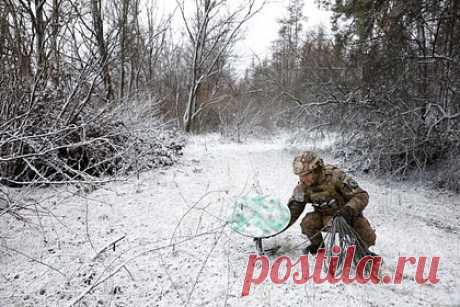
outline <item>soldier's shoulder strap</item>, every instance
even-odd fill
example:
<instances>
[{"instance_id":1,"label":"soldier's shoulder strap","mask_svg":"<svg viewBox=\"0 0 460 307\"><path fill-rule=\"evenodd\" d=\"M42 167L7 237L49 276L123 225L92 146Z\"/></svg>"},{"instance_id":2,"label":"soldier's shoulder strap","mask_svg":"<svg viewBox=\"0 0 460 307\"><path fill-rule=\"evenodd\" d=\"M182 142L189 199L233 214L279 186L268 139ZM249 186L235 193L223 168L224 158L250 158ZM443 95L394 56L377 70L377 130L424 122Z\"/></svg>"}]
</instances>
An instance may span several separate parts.
<instances>
[{"instance_id":1,"label":"soldier's shoulder strap","mask_svg":"<svg viewBox=\"0 0 460 307\"><path fill-rule=\"evenodd\" d=\"M332 171L336 169L338 169L335 165L327 164L325 164L324 167L324 171L328 172Z\"/></svg>"},{"instance_id":2,"label":"soldier's shoulder strap","mask_svg":"<svg viewBox=\"0 0 460 307\"><path fill-rule=\"evenodd\" d=\"M357 182L345 171L337 167L333 166L330 170L331 177L330 177L337 187L338 187L342 190L351 192L352 193L357 193L363 191L359 186Z\"/></svg>"},{"instance_id":3,"label":"soldier's shoulder strap","mask_svg":"<svg viewBox=\"0 0 460 307\"><path fill-rule=\"evenodd\" d=\"M324 166L324 174L327 175L331 176L336 177L343 174L345 173L340 169L337 167L333 165L329 165L329 164Z\"/></svg>"},{"instance_id":4,"label":"soldier's shoulder strap","mask_svg":"<svg viewBox=\"0 0 460 307\"><path fill-rule=\"evenodd\" d=\"M324 168L324 173L328 179L329 180L334 183L340 183L345 181L347 177L347 175L345 171L333 165L325 165Z\"/></svg>"}]
</instances>

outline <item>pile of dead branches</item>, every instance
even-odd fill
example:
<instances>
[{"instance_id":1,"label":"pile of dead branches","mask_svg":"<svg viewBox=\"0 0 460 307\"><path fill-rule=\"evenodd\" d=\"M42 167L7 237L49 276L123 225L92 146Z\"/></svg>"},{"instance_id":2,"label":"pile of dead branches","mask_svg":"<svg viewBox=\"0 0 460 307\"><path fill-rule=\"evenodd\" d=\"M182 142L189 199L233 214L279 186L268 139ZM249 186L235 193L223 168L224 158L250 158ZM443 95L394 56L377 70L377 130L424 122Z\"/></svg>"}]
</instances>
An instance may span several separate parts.
<instances>
[{"instance_id":1,"label":"pile of dead branches","mask_svg":"<svg viewBox=\"0 0 460 307\"><path fill-rule=\"evenodd\" d=\"M120 110L114 103L110 104L94 92L96 78L89 73L82 73L79 77L69 82L69 87L62 89L52 89L48 83L38 79L29 84L10 78L2 78L0 86L0 98L2 102L0 112L0 183L11 186L34 184L46 184L60 182L96 182L103 176L172 164L183 147L183 143L174 141L174 136L165 137L158 131L148 131L141 134L133 132L133 127L126 124L117 114Z\"/></svg>"}]
</instances>

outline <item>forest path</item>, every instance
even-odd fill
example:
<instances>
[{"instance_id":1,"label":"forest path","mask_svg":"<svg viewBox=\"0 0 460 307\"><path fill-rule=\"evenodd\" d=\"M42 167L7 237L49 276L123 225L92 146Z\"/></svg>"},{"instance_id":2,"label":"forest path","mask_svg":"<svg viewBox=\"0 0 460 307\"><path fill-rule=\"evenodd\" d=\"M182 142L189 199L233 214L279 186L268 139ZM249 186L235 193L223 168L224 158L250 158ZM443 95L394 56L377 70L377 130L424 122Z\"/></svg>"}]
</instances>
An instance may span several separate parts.
<instances>
[{"instance_id":1,"label":"forest path","mask_svg":"<svg viewBox=\"0 0 460 307\"><path fill-rule=\"evenodd\" d=\"M192 138L185 150L183 160L171 168L142 173L138 180L134 175L126 182L113 182L83 197L63 187L53 190L40 191L43 201L40 205L52 211L57 217L30 217L35 224L34 228L9 219L1 225L4 246L14 249L1 255L0 295L8 305L53 305L64 306L106 277L110 277L84 296L82 306L298 306L302 305L319 306L415 306L458 306L460 302L460 258L457 253L460 243L460 196L448 193L442 193L408 183L403 184L375 178L351 175L370 195L370 202L364 213L377 230L377 243L374 249L391 267L396 264L398 256L440 256L439 283L432 285L420 285L411 280L403 280L402 285L314 284L310 281L303 285L295 285L290 277L287 284L275 285L268 279L260 285L251 287L250 296L240 297L248 258L255 249L253 241L234 233L225 224L230 212L229 207L234 198L249 191L255 191L277 197L285 203L298 179L292 174L291 163L295 154L307 146L292 143L287 136L269 141L256 141L240 144L221 142L219 136L209 135ZM281 245L280 255L287 255L296 261L306 243L297 222L289 230L274 238L265 241L266 246ZM334 163L327 155L327 149L331 142L327 140L310 144L325 153L326 162ZM113 251L113 245L95 257L98 251L109 243L124 236ZM32 235L38 231L47 238L46 245L40 236ZM409 265L408 274L415 275ZM53 271L43 263L53 267Z\"/></svg>"}]
</instances>

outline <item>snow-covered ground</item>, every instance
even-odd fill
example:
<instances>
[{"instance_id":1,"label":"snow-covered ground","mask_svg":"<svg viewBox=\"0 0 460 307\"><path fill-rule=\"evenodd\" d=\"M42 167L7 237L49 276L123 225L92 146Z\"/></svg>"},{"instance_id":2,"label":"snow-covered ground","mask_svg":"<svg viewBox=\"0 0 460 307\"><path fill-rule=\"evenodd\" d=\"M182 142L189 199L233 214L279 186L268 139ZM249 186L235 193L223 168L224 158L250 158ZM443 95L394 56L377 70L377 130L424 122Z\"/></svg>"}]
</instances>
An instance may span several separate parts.
<instances>
[{"instance_id":1,"label":"snow-covered ground","mask_svg":"<svg viewBox=\"0 0 460 307\"><path fill-rule=\"evenodd\" d=\"M243 144L223 142L218 135L192 137L186 148L182 161L170 168L142 173L139 180L134 176L126 182L112 182L89 194L83 194L70 187L38 189L22 193L25 200L40 199L25 224L10 217L1 216L0 275L0 306L67 306L82 295L80 306L331 306L460 306L460 225L460 196L435 191L412 184L393 182L379 178L355 176L360 185L370 193L370 203L365 212L378 234L375 251L383 256L386 263L395 264L398 256L440 256L439 283L432 285L419 285L407 278L401 285L344 285L316 284L294 285L291 279L287 284L275 285L269 281L252 288L249 296L241 297L241 293L248 255L255 251L253 240L234 233L225 224L233 198L252 191L272 195L286 202L297 180L291 170L291 161L296 153L308 147L316 147L324 153L326 162L335 162L326 154L334 138L304 144L292 142L289 135L281 135L270 140L253 140ZM306 243L298 224L276 237L265 241L266 247L281 245L280 255L288 255L296 259ZM121 238L114 249L109 243Z\"/></svg>"}]
</instances>

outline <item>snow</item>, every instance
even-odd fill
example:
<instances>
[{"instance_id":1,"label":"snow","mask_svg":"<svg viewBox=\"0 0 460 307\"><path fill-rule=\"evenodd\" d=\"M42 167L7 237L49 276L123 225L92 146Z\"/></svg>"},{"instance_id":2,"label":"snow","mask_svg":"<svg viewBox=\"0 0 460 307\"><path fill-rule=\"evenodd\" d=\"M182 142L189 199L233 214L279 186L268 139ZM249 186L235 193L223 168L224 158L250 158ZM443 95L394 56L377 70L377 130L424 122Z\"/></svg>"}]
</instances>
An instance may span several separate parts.
<instances>
[{"instance_id":1,"label":"snow","mask_svg":"<svg viewBox=\"0 0 460 307\"><path fill-rule=\"evenodd\" d=\"M256 250L252 239L236 234L226 224L233 199L254 191L287 201L297 181L291 170L293 157L298 151L308 148L316 148L324 154L326 162L335 163L327 153L335 140L333 135L320 140L307 138L300 141L287 132L263 140L249 139L243 144L229 142L214 134L191 137L185 149L183 159L171 167L141 173L139 180L134 176L125 181L108 183L95 191L85 194L69 186L36 189L19 193L24 199L39 200L33 211L27 211L29 223L20 222L9 216L1 216L0 306L66 306L88 287L93 285L125 263L115 274L86 294L80 302L81 306L310 306L435 306L460 304L460 258L458 254L460 239L460 196L435 190L413 183L402 183L369 176L354 175L355 179L370 195L370 203L365 213L377 231L378 238L374 251L382 255L386 264L395 265L398 256L440 256L439 283L432 285L420 285L405 279L401 285L316 285L309 282L302 286L296 285L290 280L287 284L275 285L268 280L260 285L251 287L250 296L240 297L248 256ZM298 222L280 236L263 241L266 247L281 245L280 255L288 255L295 259L302 254L300 250L308 241L302 236ZM98 251L121 236L127 236L118 242L114 251L111 246L92 261Z\"/></svg>"}]
</instances>

